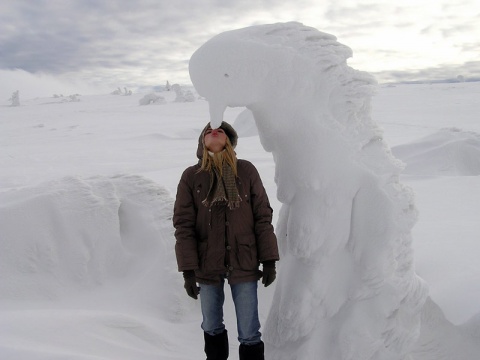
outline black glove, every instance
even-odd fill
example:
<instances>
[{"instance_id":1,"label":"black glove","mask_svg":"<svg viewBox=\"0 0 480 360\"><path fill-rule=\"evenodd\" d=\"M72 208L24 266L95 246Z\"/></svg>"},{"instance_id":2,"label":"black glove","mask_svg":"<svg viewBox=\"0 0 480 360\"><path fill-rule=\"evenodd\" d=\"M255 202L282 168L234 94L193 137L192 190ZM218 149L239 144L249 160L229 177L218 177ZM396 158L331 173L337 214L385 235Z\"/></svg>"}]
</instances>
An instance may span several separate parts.
<instances>
[{"instance_id":1,"label":"black glove","mask_svg":"<svg viewBox=\"0 0 480 360\"><path fill-rule=\"evenodd\" d=\"M186 270L188 271L183 271L184 283L184 288L185 288L188 295L194 299L198 298L199 291L199 287L197 287L196 279L194 270Z\"/></svg>"},{"instance_id":2,"label":"black glove","mask_svg":"<svg viewBox=\"0 0 480 360\"><path fill-rule=\"evenodd\" d=\"M267 261L263 262L263 269L262 284L266 287L273 283L276 278L276 274L275 261L273 260L271 261Z\"/></svg>"}]
</instances>

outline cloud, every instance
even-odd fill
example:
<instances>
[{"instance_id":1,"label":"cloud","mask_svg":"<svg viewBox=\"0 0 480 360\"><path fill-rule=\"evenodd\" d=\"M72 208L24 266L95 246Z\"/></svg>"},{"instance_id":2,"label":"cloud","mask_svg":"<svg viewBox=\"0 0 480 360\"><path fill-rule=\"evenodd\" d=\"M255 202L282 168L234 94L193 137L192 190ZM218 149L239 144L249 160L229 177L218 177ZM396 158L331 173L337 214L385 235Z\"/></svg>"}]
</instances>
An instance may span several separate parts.
<instances>
[{"instance_id":1,"label":"cloud","mask_svg":"<svg viewBox=\"0 0 480 360\"><path fill-rule=\"evenodd\" d=\"M176 56L183 60L189 57L190 53L187 49L197 42L196 37L205 38L206 34L195 30L186 14L190 10L198 21L204 21L206 16L201 14L195 2L183 2L184 8L180 8L178 2L169 3L160 1L121 2L121 7L117 1L75 1L71 2L51 1L39 1L31 2L19 1L17 7L10 6L10 17L6 19L4 14L0 20L1 50L0 67L9 69L20 68L30 72L44 71L51 74L79 71L83 69L117 68L122 69L131 67L144 66L169 57ZM17 26L9 26L14 20Z\"/></svg>"},{"instance_id":2,"label":"cloud","mask_svg":"<svg viewBox=\"0 0 480 360\"><path fill-rule=\"evenodd\" d=\"M339 41L353 48L358 67L367 71L411 68L415 65L428 67L428 59L437 60L442 57L435 53L421 52L428 41L437 41L449 56L444 62L451 63L453 56L460 63L476 59L472 49L480 42L470 34L477 34L480 26L474 15L480 8L473 0L463 0L462 7L452 5L448 0L430 1L413 5L379 0L352 0L336 1L298 0L295 4L281 0L249 0L237 1L211 0L180 0L176 1L156 0L121 1L111 0L17 0L0 3L0 69L22 69L28 72L58 75L78 76L94 81L123 85L138 83L159 84L168 80L182 83L189 82L188 63L191 54L206 41L218 33L255 24L297 21L337 36Z\"/></svg>"},{"instance_id":3,"label":"cloud","mask_svg":"<svg viewBox=\"0 0 480 360\"><path fill-rule=\"evenodd\" d=\"M184 74L182 80L188 80L187 66L188 60L194 50L215 34L229 29L239 16L247 17L257 8L255 1L242 1L234 8L222 1L155 1L147 0L131 2L105 1L41 1L29 2L21 1L3 5L0 17L0 45L1 49L0 68L9 69L20 68L33 73L41 71L52 74L59 74L77 72L102 72L111 73L115 68L121 73L129 68L133 72L140 68L149 73L165 74L173 69ZM268 6L271 2L267 1L263 5Z\"/></svg>"}]
</instances>

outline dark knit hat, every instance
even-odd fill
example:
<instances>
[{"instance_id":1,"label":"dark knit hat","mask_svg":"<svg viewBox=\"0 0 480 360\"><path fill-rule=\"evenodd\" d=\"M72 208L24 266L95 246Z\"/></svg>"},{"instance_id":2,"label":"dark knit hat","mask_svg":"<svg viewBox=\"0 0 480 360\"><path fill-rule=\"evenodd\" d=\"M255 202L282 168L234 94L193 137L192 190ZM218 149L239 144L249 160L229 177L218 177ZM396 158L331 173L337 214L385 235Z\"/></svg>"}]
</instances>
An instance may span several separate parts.
<instances>
[{"instance_id":1,"label":"dark knit hat","mask_svg":"<svg viewBox=\"0 0 480 360\"><path fill-rule=\"evenodd\" d=\"M238 139L238 135L234 128L231 125L224 121L223 120L219 128L223 129L228 137L233 148L235 148L237 144ZM204 140L204 135L206 130L210 128L211 128L210 121L204 128L201 133L199 138L199 142L197 152L197 157L201 158L203 156Z\"/></svg>"}]
</instances>

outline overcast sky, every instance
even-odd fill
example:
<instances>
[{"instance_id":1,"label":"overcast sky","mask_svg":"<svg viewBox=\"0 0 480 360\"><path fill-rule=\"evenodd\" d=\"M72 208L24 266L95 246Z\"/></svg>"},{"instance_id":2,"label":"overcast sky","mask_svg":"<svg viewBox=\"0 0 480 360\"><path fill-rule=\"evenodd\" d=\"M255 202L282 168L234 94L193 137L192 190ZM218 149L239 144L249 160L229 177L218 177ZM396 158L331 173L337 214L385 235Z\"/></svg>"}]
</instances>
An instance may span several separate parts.
<instances>
[{"instance_id":1,"label":"overcast sky","mask_svg":"<svg viewBox=\"0 0 480 360\"><path fill-rule=\"evenodd\" d=\"M292 21L296 21L334 35L342 43L352 48L354 56L348 61L352 67L373 73L380 82L392 81L454 78L458 75L480 78L480 0L472 0L333 0L121 0L1 0L0 5L0 70L21 69L31 73L77 77L90 81L121 86L162 85L167 81L189 84L188 63L191 54L206 41L221 32L253 25Z\"/></svg>"}]
</instances>

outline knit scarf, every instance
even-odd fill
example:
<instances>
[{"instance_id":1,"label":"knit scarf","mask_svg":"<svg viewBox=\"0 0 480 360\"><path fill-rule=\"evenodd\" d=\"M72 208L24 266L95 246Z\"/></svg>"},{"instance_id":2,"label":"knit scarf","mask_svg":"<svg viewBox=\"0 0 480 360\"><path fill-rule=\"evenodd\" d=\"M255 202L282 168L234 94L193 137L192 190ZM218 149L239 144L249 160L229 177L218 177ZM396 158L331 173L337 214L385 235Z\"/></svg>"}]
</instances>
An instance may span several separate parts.
<instances>
[{"instance_id":1,"label":"knit scarf","mask_svg":"<svg viewBox=\"0 0 480 360\"><path fill-rule=\"evenodd\" d=\"M235 176L232 169L225 160L223 161L222 168L222 174L220 174L219 170L214 166L210 176L210 183L209 190L206 197L202 202L203 206L210 207L214 205L226 203L230 210L234 210L240 206L241 198L237 189Z\"/></svg>"}]
</instances>

